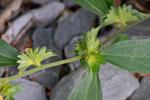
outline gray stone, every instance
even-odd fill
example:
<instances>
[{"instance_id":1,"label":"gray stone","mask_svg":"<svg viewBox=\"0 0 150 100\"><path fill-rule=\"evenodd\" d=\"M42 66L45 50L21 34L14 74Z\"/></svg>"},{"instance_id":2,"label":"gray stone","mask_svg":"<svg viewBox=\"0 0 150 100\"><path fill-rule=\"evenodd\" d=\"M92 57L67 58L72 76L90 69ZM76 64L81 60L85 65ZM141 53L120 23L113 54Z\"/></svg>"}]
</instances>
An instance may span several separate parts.
<instances>
[{"instance_id":1,"label":"gray stone","mask_svg":"<svg viewBox=\"0 0 150 100\"><path fill-rule=\"evenodd\" d=\"M32 10L31 13L33 15L33 19L35 19L35 24L38 26L45 26L52 23L64 10L65 9L65 5L63 3L57 2L53 2L48 4L47 5L42 7L38 9Z\"/></svg>"},{"instance_id":2,"label":"gray stone","mask_svg":"<svg viewBox=\"0 0 150 100\"><path fill-rule=\"evenodd\" d=\"M109 64L105 64L107 65L103 65L102 67L100 76L101 80L103 95L103 100L124 100L128 98L135 90L136 89L137 89L139 85L138 80L135 79L129 72L116 68ZM62 79L56 86L53 91L53 95L52 95L50 100L67 100L67 98L72 90L73 87L85 72L85 70L81 69L78 71L74 72L68 76Z\"/></svg>"},{"instance_id":3,"label":"gray stone","mask_svg":"<svg viewBox=\"0 0 150 100\"><path fill-rule=\"evenodd\" d=\"M63 0L64 4L65 2L66 7L70 7L68 8L73 7L77 5L72 1L74 0Z\"/></svg>"},{"instance_id":4,"label":"gray stone","mask_svg":"<svg viewBox=\"0 0 150 100\"><path fill-rule=\"evenodd\" d=\"M43 7L41 7L37 9L32 10L29 12L25 14L24 14L12 22L11 25L5 33L5 35L2 35L2 37L4 40L7 39L7 42L11 43L12 41L16 39L16 38L24 28L25 27L29 26L27 27L29 28L36 25L37 26L44 27L54 22L54 21L63 11L65 7L64 8L64 4L57 2L52 2L54 3L50 3ZM44 0L40 0L42 1Z\"/></svg>"},{"instance_id":5,"label":"gray stone","mask_svg":"<svg viewBox=\"0 0 150 100\"><path fill-rule=\"evenodd\" d=\"M75 45L81 37L82 36L77 36L75 37L70 41L68 45L65 46L64 50L65 56L66 58L70 58L75 56L75 53L73 51L75 47ZM78 62L73 62L68 64L71 70L72 71L77 70L80 66L80 61L76 61Z\"/></svg>"},{"instance_id":6,"label":"gray stone","mask_svg":"<svg viewBox=\"0 0 150 100\"><path fill-rule=\"evenodd\" d=\"M101 71L100 77L102 81L101 80L103 95L103 100L124 100L128 98L139 86L138 80L133 77L130 73L124 70L122 70L116 67L111 65L112 64L106 64L108 65L103 65Z\"/></svg>"},{"instance_id":7,"label":"gray stone","mask_svg":"<svg viewBox=\"0 0 150 100\"><path fill-rule=\"evenodd\" d=\"M58 26L54 35L54 39L55 43L59 49L60 48L63 49L63 48L72 38L72 37L80 34L89 30L93 27L95 19L96 19L96 15L93 14L89 12L82 9L79 9L78 11L68 17L64 20L59 23L58 22Z\"/></svg>"},{"instance_id":8,"label":"gray stone","mask_svg":"<svg viewBox=\"0 0 150 100\"><path fill-rule=\"evenodd\" d=\"M146 77L143 79L142 80L140 84L140 86L135 92L129 99L130 100L150 100L150 77Z\"/></svg>"},{"instance_id":9,"label":"gray stone","mask_svg":"<svg viewBox=\"0 0 150 100\"><path fill-rule=\"evenodd\" d=\"M56 1L61 1L59 0L31 0L31 2L43 5L47 5L45 4Z\"/></svg>"},{"instance_id":10,"label":"gray stone","mask_svg":"<svg viewBox=\"0 0 150 100\"><path fill-rule=\"evenodd\" d=\"M35 30L32 37L33 41L33 48L37 47L41 47L45 46L50 49L51 48L53 47L53 42L52 38L54 29L51 27L49 28L39 28L35 29Z\"/></svg>"},{"instance_id":11,"label":"gray stone","mask_svg":"<svg viewBox=\"0 0 150 100\"><path fill-rule=\"evenodd\" d=\"M125 33L128 34L131 38L135 38L134 39L139 37L140 38L150 38L150 33L149 35L150 31L150 27L149 29L150 23L150 19L146 19L145 21L141 22L138 24L128 29Z\"/></svg>"},{"instance_id":12,"label":"gray stone","mask_svg":"<svg viewBox=\"0 0 150 100\"><path fill-rule=\"evenodd\" d=\"M72 15L70 14L74 13L68 10L64 10L62 14L61 13L61 17L58 18L57 23L61 23L61 21L62 21L69 17L70 16Z\"/></svg>"},{"instance_id":13,"label":"gray stone","mask_svg":"<svg viewBox=\"0 0 150 100\"><path fill-rule=\"evenodd\" d=\"M20 93L19 91L19 93L15 95L15 100L47 100L46 97L46 95L44 87L37 83L33 82L23 79L19 79L13 82L15 84L19 84L23 87L21 91Z\"/></svg>"},{"instance_id":14,"label":"gray stone","mask_svg":"<svg viewBox=\"0 0 150 100\"><path fill-rule=\"evenodd\" d=\"M69 75L65 77L59 82L58 83L52 92L53 93L51 98L50 96L50 100L67 100L67 98L72 90L74 85L78 82L76 81L79 81L82 76L83 74L84 76L85 70L84 69L80 69L77 71L75 71Z\"/></svg>"},{"instance_id":15,"label":"gray stone","mask_svg":"<svg viewBox=\"0 0 150 100\"><path fill-rule=\"evenodd\" d=\"M61 58L62 53L60 52L62 51L58 49L55 45L53 39L54 28L52 27L48 28L37 28L34 32L32 37L33 41L33 48L40 47L46 47L46 48L51 50L57 54L59 56L53 58L58 58L58 57ZM57 59L53 59L55 60Z\"/></svg>"},{"instance_id":16,"label":"gray stone","mask_svg":"<svg viewBox=\"0 0 150 100\"><path fill-rule=\"evenodd\" d=\"M35 30L32 37L33 41L33 48L38 47L47 46L45 47L49 48L53 46L51 45L53 41L52 38L53 33L54 29L52 28L39 28L35 29Z\"/></svg>"},{"instance_id":17,"label":"gray stone","mask_svg":"<svg viewBox=\"0 0 150 100\"><path fill-rule=\"evenodd\" d=\"M44 46L48 48L46 49L50 49L55 52L58 56L56 57L49 58L49 59L44 61L44 63L48 63L56 61L61 59L61 51L58 49L56 47L53 42L53 28L38 28L38 30L37 28L33 34L33 45L34 49L36 47L44 47ZM41 84L47 88L49 88L50 89L54 87L54 86L58 81L59 80L60 66L59 67L47 69L44 70L33 74L28 77L32 79L35 81L36 81Z\"/></svg>"},{"instance_id":18,"label":"gray stone","mask_svg":"<svg viewBox=\"0 0 150 100\"><path fill-rule=\"evenodd\" d=\"M60 69L58 68L52 68L50 69L46 69L39 72L33 74L29 76L29 78L36 82L37 82L48 89L53 89L53 88L59 80L60 75L59 77Z\"/></svg>"}]
</instances>

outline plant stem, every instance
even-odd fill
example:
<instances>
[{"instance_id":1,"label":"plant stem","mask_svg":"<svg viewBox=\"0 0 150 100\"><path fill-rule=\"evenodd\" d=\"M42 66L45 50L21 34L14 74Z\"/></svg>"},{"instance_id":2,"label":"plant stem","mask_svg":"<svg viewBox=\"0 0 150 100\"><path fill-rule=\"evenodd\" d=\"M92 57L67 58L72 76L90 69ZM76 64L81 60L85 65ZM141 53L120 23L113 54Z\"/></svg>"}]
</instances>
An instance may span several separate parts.
<instances>
[{"instance_id":1,"label":"plant stem","mask_svg":"<svg viewBox=\"0 0 150 100\"><path fill-rule=\"evenodd\" d=\"M79 56L78 56L64 60L59 61L52 63L43 65L36 68L32 69L28 71L23 72L13 76L5 78L0 78L0 81L9 82L10 82L22 77L33 74L34 73L45 69L57 66L64 64L65 64L77 61L81 59L81 57Z\"/></svg>"},{"instance_id":2,"label":"plant stem","mask_svg":"<svg viewBox=\"0 0 150 100\"><path fill-rule=\"evenodd\" d=\"M119 35L123 33L129 29L133 28L134 26L139 24L144 21L145 21L150 18L150 15L148 14L145 19L139 21L132 24L128 26L123 28L122 26L122 28L117 30L116 28L115 31L110 35L106 41L104 41L102 48L102 49L107 47L113 44L113 43L119 36Z\"/></svg>"}]
</instances>

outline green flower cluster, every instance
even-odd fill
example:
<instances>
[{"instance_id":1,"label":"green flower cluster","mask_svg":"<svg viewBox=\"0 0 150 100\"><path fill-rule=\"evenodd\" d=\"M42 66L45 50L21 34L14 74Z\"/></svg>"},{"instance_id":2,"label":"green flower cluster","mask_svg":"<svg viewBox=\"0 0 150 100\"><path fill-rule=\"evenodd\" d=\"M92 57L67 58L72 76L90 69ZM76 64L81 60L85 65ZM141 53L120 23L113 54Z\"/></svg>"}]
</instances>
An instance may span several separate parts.
<instances>
[{"instance_id":1,"label":"green flower cluster","mask_svg":"<svg viewBox=\"0 0 150 100\"><path fill-rule=\"evenodd\" d=\"M100 65L101 64L105 63L104 62L104 60L100 52L100 47L101 47L99 39L97 39L97 35L99 30L99 27L95 29L93 29L85 34L83 36L76 45L75 50L76 54L82 57L81 62L81 64L84 64L85 66L89 66L88 67L92 72L96 72L99 71Z\"/></svg>"},{"instance_id":2,"label":"green flower cluster","mask_svg":"<svg viewBox=\"0 0 150 100\"><path fill-rule=\"evenodd\" d=\"M15 100L14 97L20 90L21 92L22 87L19 85L15 85L8 83L2 83L1 81L0 86L0 94L1 98L3 98L5 100Z\"/></svg>"},{"instance_id":3,"label":"green flower cluster","mask_svg":"<svg viewBox=\"0 0 150 100\"><path fill-rule=\"evenodd\" d=\"M51 51L46 51L46 48L44 47L42 48L35 48L34 50L31 48L27 48L25 51L25 53L21 53L21 55L17 56L21 59L19 61L18 59L19 67L18 65L19 72L24 72L29 66L33 65L37 67L41 66L41 62L46 59L50 57L57 56Z\"/></svg>"},{"instance_id":4,"label":"green flower cluster","mask_svg":"<svg viewBox=\"0 0 150 100\"><path fill-rule=\"evenodd\" d=\"M126 27L128 23L130 23L138 21L142 19L144 19L145 15L144 17L144 14L136 10L132 9L132 7L130 6L123 5L121 8L120 5L117 9L117 7L111 7L111 8L108 13L104 19L104 24L108 25L113 24L117 27Z\"/></svg>"}]
</instances>

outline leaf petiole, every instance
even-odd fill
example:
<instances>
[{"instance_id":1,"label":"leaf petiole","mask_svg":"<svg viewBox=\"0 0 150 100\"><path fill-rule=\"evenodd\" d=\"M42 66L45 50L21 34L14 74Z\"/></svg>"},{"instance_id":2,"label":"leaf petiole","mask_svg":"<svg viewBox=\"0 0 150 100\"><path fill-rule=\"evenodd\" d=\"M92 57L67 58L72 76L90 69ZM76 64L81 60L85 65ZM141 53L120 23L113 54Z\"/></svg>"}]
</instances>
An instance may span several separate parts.
<instances>
[{"instance_id":1,"label":"leaf petiole","mask_svg":"<svg viewBox=\"0 0 150 100\"><path fill-rule=\"evenodd\" d=\"M39 67L32 69L28 71L23 72L19 74L9 77L5 78L0 78L0 81L9 82L13 81L17 79L25 76L30 75L36 72L49 68L57 66L64 64L70 63L76 61L80 60L82 58L79 56L75 56L77 57L74 57L67 59L55 62L48 64L43 65Z\"/></svg>"}]
</instances>

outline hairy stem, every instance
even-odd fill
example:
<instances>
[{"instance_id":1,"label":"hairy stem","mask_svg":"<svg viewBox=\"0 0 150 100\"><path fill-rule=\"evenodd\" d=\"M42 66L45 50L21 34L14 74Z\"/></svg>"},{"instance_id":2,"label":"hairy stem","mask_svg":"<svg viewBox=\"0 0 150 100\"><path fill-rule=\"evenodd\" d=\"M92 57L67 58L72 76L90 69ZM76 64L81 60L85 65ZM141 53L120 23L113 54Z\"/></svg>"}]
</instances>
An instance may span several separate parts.
<instances>
[{"instance_id":1,"label":"hairy stem","mask_svg":"<svg viewBox=\"0 0 150 100\"><path fill-rule=\"evenodd\" d=\"M75 56L77 57L70 58L65 60L59 61L52 63L43 65L35 68L28 71L23 72L13 76L5 78L0 78L0 81L9 82L10 82L22 77L33 74L34 73L45 69L57 66L64 64L65 64L77 61L81 59L81 57L79 56Z\"/></svg>"}]
</instances>

